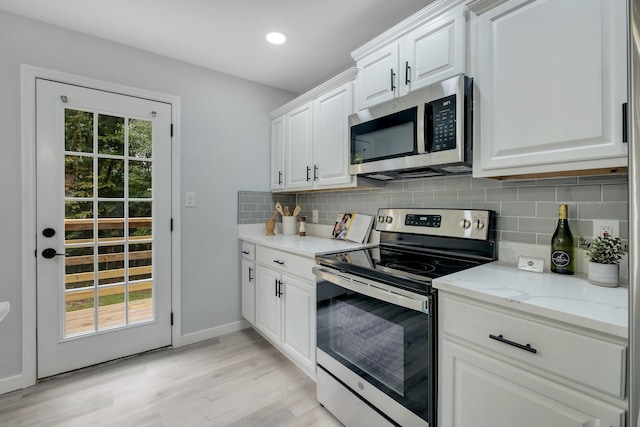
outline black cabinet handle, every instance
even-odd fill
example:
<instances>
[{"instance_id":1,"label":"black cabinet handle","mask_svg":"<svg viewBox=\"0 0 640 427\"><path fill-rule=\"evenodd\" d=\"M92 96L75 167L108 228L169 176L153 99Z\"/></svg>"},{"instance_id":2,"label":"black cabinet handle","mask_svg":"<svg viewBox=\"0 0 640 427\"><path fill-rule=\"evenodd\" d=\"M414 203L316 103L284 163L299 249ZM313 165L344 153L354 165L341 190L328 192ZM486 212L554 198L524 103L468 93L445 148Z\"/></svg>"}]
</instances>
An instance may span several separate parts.
<instances>
[{"instance_id":1,"label":"black cabinet handle","mask_svg":"<svg viewBox=\"0 0 640 427\"><path fill-rule=\"evenodd\" d=\"M283 261L277 260L273 260L273 262L279 264L279 265L283 265L286 263Z\"/></svg>"},{"instance_id":2,"label":"black cabinet handle","mask_svg":"<svg viewBox=\"0 0 640 427\"><path fill-rule=\"evenodd\" d=\"M537 350L533 348L530 344L523 345L510 340L506 339L501 335L495 336L497 335L490 334L489 337L490 338L498 341L518 348L532 353L537 353Z\"/></svg>"},{"instance_id":3,"label":"black cabinet handle","mask_svg":"<svg viewBox=\"0 0 640 427\"><path fill-rule=\"evenodd\" d=\"M622 142L627 144L628 140L628 104L623 102L622 107Z\"/></svg>"},{"instance_id":4,"label":"black cabinet handle","mask_svg":"<svg viewBox=\"0 0 640 427\"><path fill-rule=\"evenodd\" d=\"M390 69L390 75L391 89L392 93L395 89L395 74L393 69L394 68Z\"/></svg>"},{"instance_id":5,"label":"black cabinet handle","mask_svg":"<svg viewBox=\"0 0 640 427\"><path fill-rule=\"evenodd\" d=\"M250 252L242 250L241 252L246 255L249 255L250 253Z\"/></svg>"},{"instance_id":6,"label":"black cabinet handle","mask_svg":"<svg viewBox=\"0 0 640 427\"><path fill-rule=\"evenodd\" d=\"M250 283L253 279L252 272L253 274L253 268L249 267L248 270L248 280Z\"/></svg>"},{"instance_id":7,"label":"black cabinet handle","mask_svg":"<svg viewBox=\"0 0 640 427\"><path fill-rule=\"evenodd\" d=\"M281 289L282 281L275 279L275 296L279 298L281 297L282 293Z\"/></svg>"},{"instance_id":8,"label":"black cabinet handle","mask_svg":"<svg viewBox=\"0 0 640 427\"><path fill-rule=\"evenodd\" d=\"M405 77L405 84L409 84L411 81L410 76L411 68L409 65L408 61L406 62Z\"/></svg>"},{"instance_id":9,"label":"black cabinet handle","mask_svg":"<svg viewBox=\"0 0 640 427\"><path fill-rule=\"evenodd\" d=\"M278 174L279 178L278 179L278 185L281 185L282 183L282 175L283 175L282 171L279 171Z\"/></svg>"},{"instance_id":10,"label":"black cabinet handle","mask_svg":"<svg viewBox=\"0 0 640 427\"><path fill-rule=\"evenodd\" d=\"M317 165L314 165L314 173L313 180L316 181L318 180L318 171L319 169Z\"/></svg>"},{"instance_id":11,"label":"black cabinet handle","mask_svg":"<svg viewBox=\"0 0 640 427\"><path fill-rule=\"evenodd\" d=\"M306 180L309 181L310 181L311 177L310 179L310 169L311 171L310 167L306 166L308 167L305 169L307 169Z\"/></svg>"},{"instance_id":12,"label":"black cabinet handle","mask_svg":"<svg viewBox=\"0 0 640 427\"><path fill-rule=\"evenodd\" d=\"M278 297L278 279L275 279L275 284L274 288L275 292L275 296Z\"/></svg>"}]
</instances>

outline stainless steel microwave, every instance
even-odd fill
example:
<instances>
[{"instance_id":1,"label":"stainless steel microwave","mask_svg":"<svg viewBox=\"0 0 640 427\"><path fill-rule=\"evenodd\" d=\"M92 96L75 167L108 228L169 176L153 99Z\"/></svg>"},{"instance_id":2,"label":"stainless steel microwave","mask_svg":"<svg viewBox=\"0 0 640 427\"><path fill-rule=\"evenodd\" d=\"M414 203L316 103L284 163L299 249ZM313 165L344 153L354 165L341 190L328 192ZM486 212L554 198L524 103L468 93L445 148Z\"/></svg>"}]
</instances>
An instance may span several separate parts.
<instances>
[{"instance_id":1,"label":"stainless steel microwave","mask_svg":"<svg viewBox=\"0 0 640 427\"><path fill-rule=\"evenodd\" d=\"M472 149L473 79L460 75L415 91L391 101L362 110L349 116L350 136L350 160L349 173L379 180L389 180L398 178L423 177L441 175L448 173L471 173Z\"/></svg>"}]
</instances>

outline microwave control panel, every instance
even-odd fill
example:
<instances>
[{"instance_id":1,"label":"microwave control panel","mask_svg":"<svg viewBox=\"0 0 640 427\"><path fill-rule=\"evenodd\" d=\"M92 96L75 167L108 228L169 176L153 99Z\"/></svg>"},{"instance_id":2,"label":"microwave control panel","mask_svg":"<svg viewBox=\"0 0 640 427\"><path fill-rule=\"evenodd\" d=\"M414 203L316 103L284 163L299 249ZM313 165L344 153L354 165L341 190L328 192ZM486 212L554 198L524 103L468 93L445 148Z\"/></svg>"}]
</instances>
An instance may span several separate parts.
<instances>
[{"instance_id":1,"label":"microwave control panel","mask_svg":"<svg viewBox=\"0 0 640 427\"><path fill-rule=\"evenodd\" d=\"M456 95L451 95L446 97L433 101L428 104L428 121L427 132L429 132L427 139L430 143L430 151L433 152L448 150L456 148Z\"/></svg>"}]
</instances>

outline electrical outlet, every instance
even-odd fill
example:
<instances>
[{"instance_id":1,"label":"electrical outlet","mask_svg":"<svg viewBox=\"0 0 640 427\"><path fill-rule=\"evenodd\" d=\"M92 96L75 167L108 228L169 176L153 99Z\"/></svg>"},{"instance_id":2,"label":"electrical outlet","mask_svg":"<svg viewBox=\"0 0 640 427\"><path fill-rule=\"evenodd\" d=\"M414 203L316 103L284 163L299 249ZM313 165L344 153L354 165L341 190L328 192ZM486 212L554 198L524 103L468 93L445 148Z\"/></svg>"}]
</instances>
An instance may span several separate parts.
<instances>
[{"instance_id":1,"label":"electrical outlet","mask_svg":"<svg viewBox=\"0 0 640 427\"><path fill-rule=\"evenodd\" d=\"M601 237L607 236L613 238L620 236L619 225L619 221L615 220L593 220L593 236L596 237L600 236Z\"/></svg>"},{"instance_id":2,"label":"electrical outlet","mask_svg":"<svg viewBox=\"0 0 640 427\"><path fill-rule=\"evenodd\" d=\"M317 210L312 210L312 222L314 223L318 223L319 221L319 211Z\"/></svg>"},{"instance_id":3,"label":"electrical outlet","mask_svg":"<svg viewBox=\"0 0 640 427\"><path fill-rule=\"evenodd\" d=\"M185 195L185 207L195 207L196 205L196 201L195 192L186 192Z\"/></svg>"}]
</instances>

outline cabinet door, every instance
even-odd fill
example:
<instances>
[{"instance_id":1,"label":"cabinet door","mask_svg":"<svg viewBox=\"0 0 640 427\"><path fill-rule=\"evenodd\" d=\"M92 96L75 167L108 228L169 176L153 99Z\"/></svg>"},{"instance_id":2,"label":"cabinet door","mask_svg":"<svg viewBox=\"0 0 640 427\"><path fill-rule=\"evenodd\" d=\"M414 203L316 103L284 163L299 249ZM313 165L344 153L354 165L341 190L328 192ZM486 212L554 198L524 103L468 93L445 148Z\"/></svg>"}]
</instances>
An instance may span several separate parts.
<instances>
[{"instance_id":1,"label":"cabinet door","mask_svg":"<svg viewBox=\"0 0 640 427\"><path fill-rule=\"evenodd\" d=\"M438 426L443 427L537 427L541 426L578 427L607 426L623 427L625 411L596 399L530 373L443 338L439 347L440 354L439 401Z\"/></svg>"},{"instance_id":2,"label":"cabinet door","mask_svg":"<svg viewBox=\"0 0 640 427\"><path fill-rule=\"evenodd\" d=\"M285 130L286 128L287 174L286 182L287 189L298 189L311 188L313 184L312 176L313 172L313 103L309 102L287 114Z\"/></svg>"},{"instance_id":3,"label":"cabinet door","mask_svg":"<svg viewBox=\"0 0 640 427\"><path fill-rule=\"evenodd\" d=\"M246 259L242 259L241 265L242 273L241 289L242 295L242 316L253 325L255 322L255 262Z\"/></svg>"},{"instance_id":4,"label":"cabinet door","mask_svg":"<svg viewBox=\"0 0 640 427\"><path fill-rule=\"evenodd\" d=\"M572 0L510 0L479 17L479 40L475 54L479 66L475 82L480 101L480 140L474 152L474 176L494 176L604 168L627 165L627 145L622 142L622 105L626 102L627 72L626 2L622 0L585 0L578 3Z\"/></svg>"},{"instance_id":5,"label":"cabinet door","mask_svg":"<svg viewBox=\"0 0 640 427\"><path fill-rule=\"evenodd\" d=\"M283 275L283 323L282 344L284 349L293 357L308 368L311 372L315 372L316 330L316 307L315 286L289 276Z\"/></svg>"},{"instance_id":6,"label":"cabinet door","mask_svg":"<svg viewBox=\"0 0 640 427\"><path fill-rule=\"evenodd\" d=\"M314 169L313 174L315 187L328 187L333 185L350 183L353 177L348 173L349 159L349 136L348 117L352 112L352 86L350 82L318 98L314 102Z\"/></svg>"},{"instance_id":7,"label":"cabinet door","mask_svg":"<svg viewBox=\"0 0 640 427\"><path fill-rule=\"evenodd\" d=\"M278 283L281 277L280 273L257 265L256 270L255 299L255 325L263 334L274 342L279 344L281 339L281 299L278 295Z\"/></svg>"},{"instance_id":8,"label":"cabinet door","mask_svg":"<svg viewBox=\"0 0 640 427\"><path fill-rule=\"evenodd\" d=\"M356 89L356 109L361 110L394 98L398 92L397 88L399 80L398 57L399 48L397 43L392 43L368 55L357 62L358 73Z\"/></svg>"},{"instance_id":9,"label":"cabinet door","mask_svg":"<svg viewBox=\"0 0 640 427\"><path fill-rule=\"evenodd\" d=\"M285 188L285 116L282 116L275 119L271 122L271 169L270 173L271 179L271 190L281 190Z\"/></svg>"},{"instance_id":10,"label":"cabinet door","mask_svg":"<svg viewBox=\"0 0 640 427\"><path fill-rule=\"evenodd\" d=\"M405 36L400 43L400 94L403 95L415 90L465 72L466 68L466 27L464 5L460 5L436 18Z\"/></svg>"}]
</instances>

